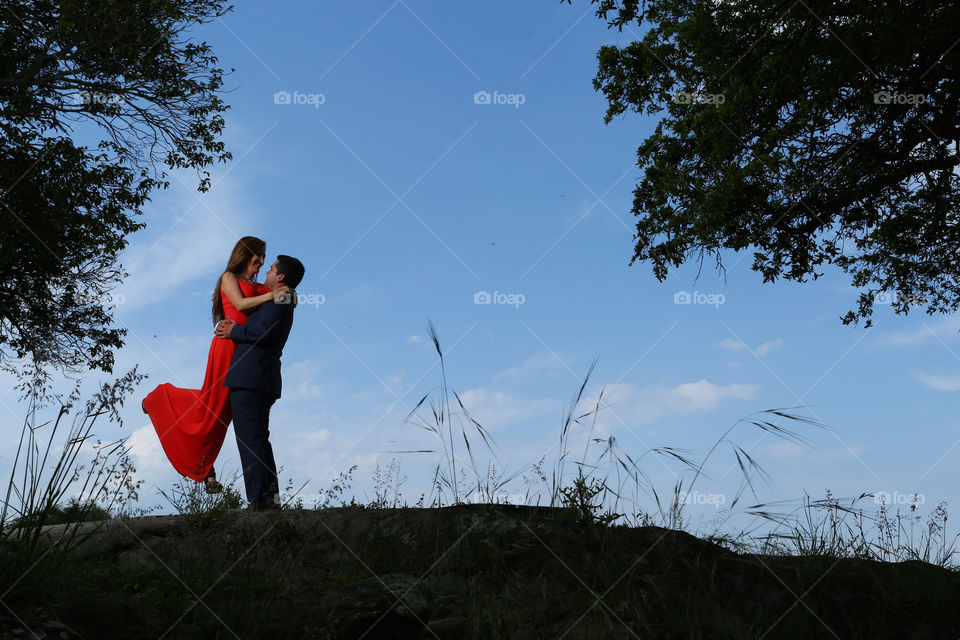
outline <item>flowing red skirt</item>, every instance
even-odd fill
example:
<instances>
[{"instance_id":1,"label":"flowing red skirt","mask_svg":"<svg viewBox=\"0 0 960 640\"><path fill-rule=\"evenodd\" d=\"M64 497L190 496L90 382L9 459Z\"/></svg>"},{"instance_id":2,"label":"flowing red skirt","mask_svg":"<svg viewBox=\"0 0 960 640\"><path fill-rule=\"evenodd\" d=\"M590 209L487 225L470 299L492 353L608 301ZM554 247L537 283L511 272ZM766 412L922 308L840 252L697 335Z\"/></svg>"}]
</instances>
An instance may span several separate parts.
<instances>
[{"instance_id":1,"label":"flowing red skirt","mask_svg":"<svg viewBox=\"0 0 960 640\"><path fill-rule=\"evenodd\" d=\"M235 349L233 340L214 337L210 347L204 381L201 389L185 389L176 387L168 383L158 385L145 399L143 404L156 430L163 449L167 457L179 473L196 481L201 481L207 476L222 446L228 426L232 418L229 402L229 388L222 386Z\"/></svg>"}]
</instances>

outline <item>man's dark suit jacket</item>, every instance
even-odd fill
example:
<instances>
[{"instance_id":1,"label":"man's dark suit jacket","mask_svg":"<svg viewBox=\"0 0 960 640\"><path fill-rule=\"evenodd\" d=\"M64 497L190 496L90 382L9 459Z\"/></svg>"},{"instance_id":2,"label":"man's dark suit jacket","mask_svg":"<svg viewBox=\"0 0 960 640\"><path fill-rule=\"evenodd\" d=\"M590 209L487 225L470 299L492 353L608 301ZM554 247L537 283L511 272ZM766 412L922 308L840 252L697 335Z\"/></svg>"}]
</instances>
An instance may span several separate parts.
<instances>
[{"instance_id":1,"label":"man's dark suit jacket","mask_svg":"<svg viewBox=\"0 0 960 640\"><path fill-rule=\"evenodd\" d=\"M292 326L297 294L293 294L289 303L266 302L255 309L249 314L246 324L234 326L229 337L236 343L236 348L224 381L224 387L251 389L278 398L281 394L281 366L280 357Z\"/></svg>"}]
</instances>

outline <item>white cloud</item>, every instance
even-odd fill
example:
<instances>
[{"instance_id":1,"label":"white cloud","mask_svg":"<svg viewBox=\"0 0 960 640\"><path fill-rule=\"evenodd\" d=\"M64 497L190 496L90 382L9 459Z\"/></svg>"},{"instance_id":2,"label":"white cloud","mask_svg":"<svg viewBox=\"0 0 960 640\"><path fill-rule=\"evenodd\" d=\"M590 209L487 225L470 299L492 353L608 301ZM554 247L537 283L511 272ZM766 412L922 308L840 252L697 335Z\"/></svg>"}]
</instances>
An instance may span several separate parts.
<instances>
[{"instance_id":1,"label":"white cloud","mask_svg":"<svg viewBox=\"0 0 960 640\"><path fill-rule=\"evenodd\" d=\"M315 383L320 373L319 365L309 360L283 365L283 373L285 392L288 388L293 392L289 395L285 394L284 398L319 398L325 395L321 386Z\"/></svg>"},{"instance_id":2,"label":"white cloud","mask_svg":"<svg viewBox=\"0 0 960 640\"><path fill-rule=\"evenodd\" d=\"M135 466L138 472L138 478L142 473L164 472L173 468L163 450L156 429L150 423L134 431L127 441L127 446L135 460Z\"/></svg>"},{"instance_id":3,"label":"white cloud","mask_svg":"<svg viewBox=\"0 0 960 640\"><path fill-rule=\"evenodd\" d=\"M406 375L406 371L395 371L388 374L383 377L383 381L390 390L396 393L401 392L403 387L403 381ZM392 398L395 394L387 392Z\"/></svg>"},{"instance_id":4,"label":"white cloud","mask_svg":"<svg viewBox=\"0 0 960 640\"><path fill-rule=\"evenodd\" d=\"M492 383L509 382L526 382L546 378L557 379L566 368L556 355L545 351L529 358L518 366L509 368L493 375Z\"/></svg>"},{"instance_id":5,"label":"white cloud","mask_svg":"<svg viewBox=\"0 0 960 640\"><path fill-rule=\"evenodd\" d=\"M115 371L124 372L137 364L139 372L149 375L137 392L140 398L150 392L156 385L167 382L182 388L199 388L203 383L212 336L203 334L183 335L175 333L155 336L131 332L127 334L125 347L118 353Z\"/></svg>"},{"instance_id":6,"label":"white cloud","mask_svg":"<svg viewBox=\"0 0 960 640\"><path fill-rule=\"evenodd\" d=\"M173 193L155 196L154 204L147 213L147 229L132 235L130 244L119 260L129 274L123 284L112 293L123 296L123 303L118 305L119 312L156 304L183 292L185 283L202 282L205 293L212 294L216 279L226 265L230 252L240 237L253 233L253 214L245 210L244 185L226 177L205 194L190 191L175 179L171 181ZM189 175L184 179L189 184Z\"/></svg>"},{"instance_id":7,"label":"white cloud","mask_svg":"<svg viewBox=\"0 0 960 640\"><path fill-rule=\"evenodd\" d=\"M912 331L902 332L890 332L882 333L876 337L875 344L882 346L900 346L905 347L920 346L930 342L940 344L956 337L960 328L960 317L955 316L942 319L936 322L926 323L921 320L922 326Z\"/></svg>"},{"instance_id":8,"label":"white cloud","mask_svg":"<svg viewBox=\"0 0 960 640\"><path fill-rule=\"evenodd\" d=\"M736 340L729 338L727 338L717 343L717 346L733 351L739 351L748 347L743 341Z\"/></svg>"},{"instance_id":9,"label":"white cloud","mask_svg":"<svg viewBox=\"0 0 960 640\"><path fill-rule=\"evenodd\" d=\"M772 350L782 345L784 341L780 338L766 342L751 351L759 357L764 357ZM734 352L741 351L748 348L748 345L742 341L727 338L715 344L720 347Z\"/></svg>"},{"instance_id":10,"label":"white cloud","mask_svg":"<svg viewBox=\"0 0 960 640\"><path fill-rule=\"evenodd\" d=\"M424 342L424 336L415 334L408 337L405 342L408 343L413 343L418 344Z\"/></svg>"},{"instance_id":11,"label":"white cloud","mask_svg":"<svg viewBox=\"0 0 960 640\"><path fill-rule=\"evenodd\" d=\"M783 340L781 338L777 338L777 339L763 343L753 351L755 355L762 358L766 356L769 352L783 344Z\"/></svg>"},{"instance_id":12,"label":"white cloud","mask_svg":"<svg viewBox=\"0 0 960 640\"><path fill-rule=\"evenodd\" d=\"M940 391L960 391L960 374L948 375L933 375L922 372L917 372L911 374L914 379L931 388Z\"/></svg>"},{"instance_id":13,"label":"white cloud","mask_svg":"<svg viewBox=\"0 0 960 640\"><path fill-rule=\"evenodd\" d=\"M332 435L332 431L328 429L321 429L317 430L288 435L288 438L295 443L298 450L302 447L310 447L323 445L329 441Z\"/></svg>"},{"instance_id":14,"label":"white cloud","mask_svg":"<svg viewBox=\"0 0 960 640\"><path fill-rule=\"evenodd\" d=\"M514 424L549 415L555 418L558 407L556 400L550 399L536 399L518 396L499 391L493 391L483 388L474 388L459 394L469 414L486 429L491 431ZM453 400L455 411L460 411L459 405Z\"/></svg>"},{"instance_id":15,"label":"white cloud","mask_svg":"<svg viewBox=\"0 0 960 640\"><path fill-rule=\"evenodd\" d=\"M783 344L783 340L780 338L766 342L751 351L753 354L759 357L765 357L769 352ZM748 348L748 345L742 341L729 338L727 338L715 344L718 346L725 349L736 352L741 351Z\"/></svg>"},{"instance_id":16,"label":"white cloud","mask_svg":"<svg viewBox=\"0 0 960 640\"><path fill-rule=\"evenodd\" d=\"M686 412L693 411L708 411L716 408L721 401L728 398L749 399L759 387L755 385L741 385L735 384L723 386L710 383L705 378L693 383L684 383L667 390L670 404L676 409L682 409Z\"/></svg>"},{"instance_id":17,"label":"white cloud","mask_svg":"<svg viewBox=\"0 0 960 640\"><path fill-rule=\"evenodd\" d=\"M774 441L758 446L758 451L764 457L769 456L775 459L783 461L792 459L808 465L815 462L822 463L835 463L839 461L858 461L859 456L867 454L869 450L865 445L854 445L822 449L818 448L814 449L788 440L778 439ZM769 437L769 433L764 435Z\"/></svg>"},{"instance_id":18,"label":"white cloud","mask_svg":"<svg viewBox=\"0 0 960 640\"><path fill-rule=\"evenodd\" d=\"M783 440L778 440L769 444L763 445L762 450L773 458L782 459L796 458L807 455L811 449L793 441Z\"/></svg>"},{"instance_id":19,"label":"white cloud","mask_svg":"<svg viewBox=\"0 0 960 640\"><path fill-rule=\"evenodd\" d=\"M605 388L605 403L612 405L609 410L613 411L627 423L650 423L662 417L677 414L700 412L707 412L717 409L722 402L732 399L749 399L755 396L761 385L740 384L720 385L702 379L696 382L683 383L673 386L658 385L640 388L631 383L616 383Z\"/></svg>"}]
</instances>

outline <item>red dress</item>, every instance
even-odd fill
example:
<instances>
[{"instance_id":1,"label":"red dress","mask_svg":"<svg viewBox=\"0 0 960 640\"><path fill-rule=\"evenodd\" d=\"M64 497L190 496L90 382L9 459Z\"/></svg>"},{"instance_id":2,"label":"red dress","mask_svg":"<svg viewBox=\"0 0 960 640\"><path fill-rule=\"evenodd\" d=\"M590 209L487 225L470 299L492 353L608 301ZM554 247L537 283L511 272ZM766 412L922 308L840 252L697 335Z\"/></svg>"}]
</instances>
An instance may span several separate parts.
<instances>
[{"instance_id":1,"label":"red dress","mask_svg":"<svg viewBox=\"0 0 960 640\"><path fill-rule=\"evenodd\" d=\"M208 474L222 446L228 426L232 418L229 402L229 388L222 386L236 347L233 341L214 336L210 347L204 381L201 389L182 389L167 383L159 384L145 399L143 404L158 434L164 452L176 470L183 475L197 481L202 481ZM231 318L241 325L245 324L248 315L235 308L221 289L221 296L225 317ZM270 290L264 285L237 279L244 297L258 296Z\"/></svg>"}]
</instances>

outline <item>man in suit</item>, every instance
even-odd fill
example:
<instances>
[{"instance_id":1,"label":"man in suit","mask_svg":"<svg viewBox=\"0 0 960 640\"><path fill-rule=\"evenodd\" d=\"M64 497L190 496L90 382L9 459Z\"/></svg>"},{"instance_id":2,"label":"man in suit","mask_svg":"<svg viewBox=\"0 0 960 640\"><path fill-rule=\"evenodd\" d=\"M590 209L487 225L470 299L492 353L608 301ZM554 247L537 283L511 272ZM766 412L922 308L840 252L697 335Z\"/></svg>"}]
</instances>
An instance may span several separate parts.
<instances>
[{"instance_id":1,"label":"man in suit","mask_svg":"<svg viewBox=\"0 0 960 640\"><path fill-rule=\"evenodd\" d=\"M237 345L223 385L229 387L233 423L242 465L247 498L252 510L269 510L280 509L279 485L275 460L269 438L269 413L273 404L281 394L281 355L292 325L297 295L294 289L302 279L305 269L300 261L290 256L279 255L269 270L264 283L269 289L274 290L281 284L287 285L291 291L276 294L274 301L267 302L252 310L244 326L228 318L217 326L216 333L219 337L232 339Z\"/></svg>"}]
</instances>

